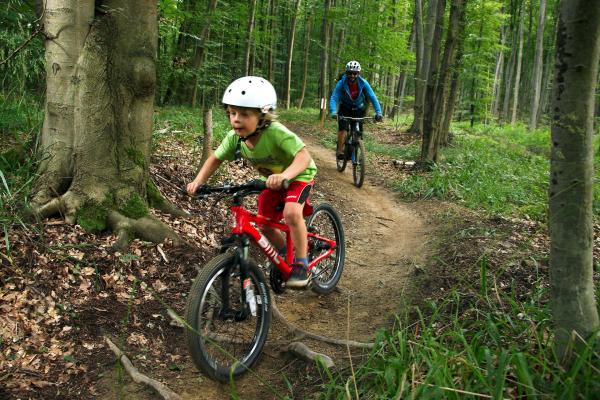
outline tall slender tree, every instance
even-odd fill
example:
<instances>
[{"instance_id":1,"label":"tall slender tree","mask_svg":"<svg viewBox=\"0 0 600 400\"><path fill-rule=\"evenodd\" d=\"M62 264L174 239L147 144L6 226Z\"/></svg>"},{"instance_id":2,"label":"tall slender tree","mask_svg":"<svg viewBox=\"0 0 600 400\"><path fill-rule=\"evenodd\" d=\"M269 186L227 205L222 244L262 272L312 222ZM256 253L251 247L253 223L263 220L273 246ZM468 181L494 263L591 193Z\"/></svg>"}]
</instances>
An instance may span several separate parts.
<instances>
[{"instance_id":1,"label":"tall slender tree","mask_svg":"<svg viewBox=\"0 0 600 400\"><path fill-rule=\"evenodd\" d=\"M253 34L255 22L256 5L257 1L255 0L249 0L249 8L246 33L247 35L246 42L246 46L244 60L245 69L244 72L245 75L250 75L252 72L251 56L253 47Z\"/></svg>"},{"instance_id":2,"label":"tall slender tree","mask_svg":"<svg viewBox=\"0 0 600 400\"><path fill-rule=\"evenodd\" d=\"M521 75L523 56L524 15L524 5L522 5L519 19L518 38L519 36L518 45L518 49L516 63L516 68L513 95L513 102L512 111L511 124L515 124L517 119L517 115L519 100L519 96L521 79Z\"/></svg>"},{"instance_id":3,"label":"tall slender tree","mask_svg":"<svg viewBox=\"0 0 600 400\"><path fill-rule=\"evenodd\" d=\"M331 0L324 0L323 18L321 32L321 44L322 48L320 68L320 99L327 99L328 93L328 72L329 44L330 33L329 28L329 20L328 16L331 3ZM327 112L327 107L322 107L320 111L320 119L322 120Z\"/></svg>"},{"instance_id":4,"label":"tall slender tree","mask_svg":"<svg viewBox=\"0 0 600 400\"><path fill-rule=\"evenodd\" d=\"M579 344L599 328L600 324L594 292L592 257L593 240L592 207L594 171L593 158L593 130L594 96L597 82L600 51L600 3L596 0L574 0L561 2L558 26L552 124L552 147L550 178L549 203L551 303L555 327L555 338L557 353L565 362L570 362L573 344Z\"/></svg>"},{"instance_id":5,"label":"tall slender tree","mask_svg":"<svg viewBox=\"0 0 600 400\"><path fill-rule=\"evenodd\" d=\"M291 104L290 95L291 90L292 70L292 65L295 35L298 15L300 10L301 0L296 0L294 11L291 22L289 39L287 60L286 67L286 80L285 101L285 105L286 109L289 109Z\"/></svg>"},{"instance_id":6,"label":"tall slender tree","mask_svg":"<svg viewBox=\"0 0 600 400\"><path fill-rule=\"evenodd\" d=\"M533 93L531 101L529 125L529 129L536 129L539 115L538 112L540 101L542 83L543 63L543 45L544 31L546 12L546 0L540 0L539 18L537 30L534 68L533 75Z\"/></svg>"}]
</instances>

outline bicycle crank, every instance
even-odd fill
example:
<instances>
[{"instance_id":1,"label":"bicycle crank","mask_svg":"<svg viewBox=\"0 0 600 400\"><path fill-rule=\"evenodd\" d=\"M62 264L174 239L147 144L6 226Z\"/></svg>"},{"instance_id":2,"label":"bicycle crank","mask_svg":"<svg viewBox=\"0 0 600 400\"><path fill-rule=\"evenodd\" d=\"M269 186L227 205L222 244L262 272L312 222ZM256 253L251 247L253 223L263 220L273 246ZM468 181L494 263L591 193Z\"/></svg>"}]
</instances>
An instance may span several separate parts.
<instances>
[{"instance_id":1,"label":"bicycle crank","mask_svg":"<svg viewBox=\"0 0 600 400\"><path fill-rule=\"evenodd\" d=\"M281 273L275 264L272 264L269 271L269 279L272 290L277 294L281 294L285 292L285 283L281 274Z\"/></svg>"}]
</instances>

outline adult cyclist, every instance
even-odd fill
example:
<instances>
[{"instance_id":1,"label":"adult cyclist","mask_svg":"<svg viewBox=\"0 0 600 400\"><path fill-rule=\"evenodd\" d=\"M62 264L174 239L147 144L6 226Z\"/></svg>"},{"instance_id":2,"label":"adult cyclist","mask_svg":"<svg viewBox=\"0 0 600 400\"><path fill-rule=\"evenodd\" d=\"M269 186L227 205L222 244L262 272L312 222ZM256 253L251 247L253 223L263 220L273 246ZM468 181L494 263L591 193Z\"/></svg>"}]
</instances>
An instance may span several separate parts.
<instances>
[{"instance_id":1,"label":"adult cyclist","mask_svg":"<svg viewBox=\"0 0 600 400\"><path fill-rule=\"evenodd\" d=\"M364 117L366 110L365 96L367 96L375 109L375 121L382 121L382 113L380 104L373 90L367 80L360 76L361 68L359 62L353 60L346 63L346 70L344 75L337 83L330 98L330 111L332 118L338 119L337 159L344 159L344 144L349 127L349 121L337 118L338 116L344 116L358 118Z\"/></svg>"}]
</instances>

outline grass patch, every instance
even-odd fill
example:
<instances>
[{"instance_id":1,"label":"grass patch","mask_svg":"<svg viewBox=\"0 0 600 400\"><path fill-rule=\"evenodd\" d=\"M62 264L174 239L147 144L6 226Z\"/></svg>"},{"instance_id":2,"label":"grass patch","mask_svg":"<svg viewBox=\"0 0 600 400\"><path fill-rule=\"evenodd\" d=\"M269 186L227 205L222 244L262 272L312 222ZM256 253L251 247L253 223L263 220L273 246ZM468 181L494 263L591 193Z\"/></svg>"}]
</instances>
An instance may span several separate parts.
<instances>
[{"instance_id":1,"label":"grass patch","mask_svg":"<svg viewBox=\"0 0 600 400\"><path fill-rule=\"evenodd\" d=\"M395 190L412 200L434 198L455 202L469 208L483 210L491 214L524 217L540 221L544 221L547 215L550 143L550 132L546 130L528 131L524 126L489 126L479 125L471 129L464 123L454 125L455 138L451 146L440 150L440 161L430 172L408 174L392 183ZM420 152L420 142L409 146L400 147L379 144L374 136L367 136L367 150L399 159L418 159ZM593 208L595 216L600 217L600 182L596 173ZM600 157L596 151L595 162L596 169L600 167ZM600 142L597 136L594 149Z\"/></svg>"},{"instance_id":2,"label":"grass patch","mask_svg":"<svg viewBox=\"0 0 600 400\"><path fill-rule=\"evenodd\" d=\"M432 302L416 311L417 320L414 324L409 316L399 318L393 330L379 333L376 347L366 363L358 369L356 375L359 391L358 397L371 399L414 398L473 399L484 398L597 398L600 394L600 382L597 378L597 372L600 367L600 340L591 340L569 369L563 369L552 350L552 336L550 322L550 311L544 301L546 290L537 284L528 302L516 302L510 294L502 297L503 307L499 306L486 294L475 296L452 291L445 300ZM326 384L326 398L346 398L345 377L335 377Z\"/></svg>"},{"instance_id":3,"label":"grass patch","mask_svg":"<svg viewBox=\"0 0 600 400\"><path fill-rule=\"evenodd\" d=\"M43 119L43 112L41 104L33 97L23 96L16 98L0 93L0 228L0 232L4 232L6 241L8 241L8 233L14 224L24 226L23 213L27 206L27 200L34 182L37 163L33 156L35 133L40 131ZM7 249L10 244L6 243Z\"/></svg>"}]
</instances>

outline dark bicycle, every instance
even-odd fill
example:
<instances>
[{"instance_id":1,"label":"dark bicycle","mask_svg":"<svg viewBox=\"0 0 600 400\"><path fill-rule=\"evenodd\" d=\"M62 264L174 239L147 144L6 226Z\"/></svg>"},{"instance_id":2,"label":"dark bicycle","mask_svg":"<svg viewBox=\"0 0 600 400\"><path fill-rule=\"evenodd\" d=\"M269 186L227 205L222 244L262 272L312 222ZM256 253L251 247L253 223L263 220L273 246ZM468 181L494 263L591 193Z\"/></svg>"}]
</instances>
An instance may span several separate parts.
<instances>
[{"instance_id":1,"label":"dark bicycle","mask_svg":"<svg viewBox=\"0 0 600 400\"><path fill-rule=\"evenodd\" d=\"M350 128L344 144L344 159L337 159L337 170L342 173L345 169L348 161L352 161L353 175L353 182L356 187L360 188L364 181L366 158L365 148L363 140L362 122L366 120L373 120L373 117L354 117L338 116L338 119L346 120L349 121Z\"/></svg>"}]
</instances>

